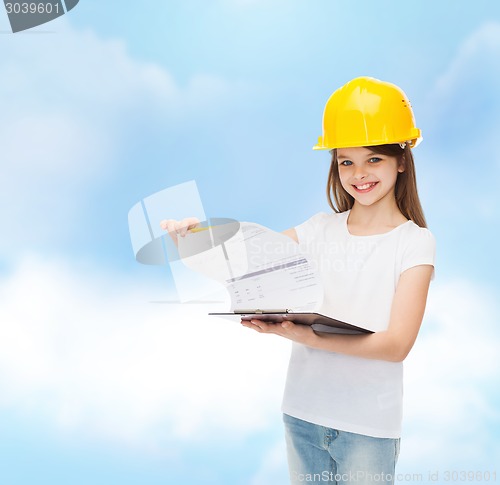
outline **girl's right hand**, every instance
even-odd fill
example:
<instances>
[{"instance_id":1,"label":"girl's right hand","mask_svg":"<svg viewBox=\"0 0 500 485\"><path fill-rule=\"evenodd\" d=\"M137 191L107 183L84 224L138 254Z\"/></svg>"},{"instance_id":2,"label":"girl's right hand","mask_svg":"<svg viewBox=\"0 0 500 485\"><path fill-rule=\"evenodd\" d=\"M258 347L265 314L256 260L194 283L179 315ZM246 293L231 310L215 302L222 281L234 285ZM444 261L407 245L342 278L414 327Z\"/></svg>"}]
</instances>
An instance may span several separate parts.
<instances>
[{"instance_id":1,"label":"girl's right hand","mask_svg":"<svg viewBox=\"0 0 500 485\"><path fill-rule=\"evenodd\" d=\"M160 225L162 229L167 231L175 242L177 242L177 237L179 234L183 238L187 232L199 225L200 221L196 217L191 217L180 220L168 219L160 221Z\"/></svg>"}]
</instances>

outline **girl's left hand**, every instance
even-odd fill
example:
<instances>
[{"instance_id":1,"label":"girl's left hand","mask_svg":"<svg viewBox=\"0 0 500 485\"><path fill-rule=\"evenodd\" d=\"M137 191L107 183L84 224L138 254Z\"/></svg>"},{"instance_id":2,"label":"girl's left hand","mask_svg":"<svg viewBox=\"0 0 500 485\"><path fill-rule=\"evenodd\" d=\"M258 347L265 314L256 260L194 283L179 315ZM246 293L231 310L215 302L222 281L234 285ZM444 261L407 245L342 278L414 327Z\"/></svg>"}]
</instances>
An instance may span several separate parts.
<instances>
[{"instance_id":1,"label":"girl's left hand","mask_svg":"<svg viewBox=\"0 0 500 485\"><path fill-rule=\"evenodd\" d=\"M260 333L274 334L302 344L307 345L315 335L314 331L310 326L306 325L295 324L291 321L287 320L281 323L276 323L255 319L253 320L242 320L241 324L246 327L254 330Z\"/></svg>"}]
</instances>

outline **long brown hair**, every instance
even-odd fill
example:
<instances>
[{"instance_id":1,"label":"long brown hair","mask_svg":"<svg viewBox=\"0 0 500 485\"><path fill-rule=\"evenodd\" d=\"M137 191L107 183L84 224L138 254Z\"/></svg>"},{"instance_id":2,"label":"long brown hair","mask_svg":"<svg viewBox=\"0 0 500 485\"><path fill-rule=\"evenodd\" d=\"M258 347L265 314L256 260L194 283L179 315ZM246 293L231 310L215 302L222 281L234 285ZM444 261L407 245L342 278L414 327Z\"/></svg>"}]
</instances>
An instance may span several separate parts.
<instances>
[{"instance_id":1,"label":"long brown hair","mask_svg":"<svg viewBox=\"0 0 500 485\"><path fill-rule=\"evenodd\" d=\"M402 214L407 218L411 220L421 227L427 227L422 207L418 195L414 159L411 149L407 144L404 149L398 144L389 144L369 147L365 147L373 151L382 155L396 157L399 163L403 163L404 171L399 173L396 181L395 190L395 196L397 205ZM354 204L354 198L344 190L340 181L337 156L337 149L331 150L332 160L327 183L327 197L330 207L337 213L344 212L351 209Z\"/></svg>"}]
</instances>

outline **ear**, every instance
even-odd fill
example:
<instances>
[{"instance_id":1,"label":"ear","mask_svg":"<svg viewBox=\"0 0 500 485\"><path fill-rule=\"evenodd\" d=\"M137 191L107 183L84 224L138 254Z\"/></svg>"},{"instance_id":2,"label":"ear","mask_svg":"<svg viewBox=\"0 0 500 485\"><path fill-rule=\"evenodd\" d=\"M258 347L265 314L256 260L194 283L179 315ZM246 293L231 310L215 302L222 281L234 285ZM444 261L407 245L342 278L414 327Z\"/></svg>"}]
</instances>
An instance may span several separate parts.
<instances>
[{"instance_id":1,"label":"ear","mask_svg":"<svg viewBox=\"0 0 500 485\"><path fill-rule=\"evenodd\" d=\"M398 171L399 173L403 173L405 170L405 159L404 154L403 156L400 160L398 164Z\"/></svg>"}]
</instances>

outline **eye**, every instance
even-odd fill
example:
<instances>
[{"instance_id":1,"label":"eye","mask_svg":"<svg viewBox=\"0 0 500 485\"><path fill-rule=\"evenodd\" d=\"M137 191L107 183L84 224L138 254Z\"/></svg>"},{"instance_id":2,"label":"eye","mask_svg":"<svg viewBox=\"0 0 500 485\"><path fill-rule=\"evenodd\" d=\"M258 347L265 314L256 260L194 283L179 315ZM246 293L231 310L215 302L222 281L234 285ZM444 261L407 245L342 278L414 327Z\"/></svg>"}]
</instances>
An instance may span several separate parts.
<instances>
[{"instance_id":1,"label":"eye","mask_svg":"<svg viewBox=\"0 0 500 485\"><path fill-rule=\"evenodd\" d=\"M369 159L369 162L372 163L377 163L381 161L382 159L378 157L373 157Z\"/></svg>"},{"instance_id":2,"label":"eye","mask_svg":"<svg viewBox=\"0 0 500 485\"><path fill-rule=\"evenodd\" d=\"M352 165L352 161L348 160L344 160L340 162L339 161L339 165L348 166Z\"/></svg>"}]
</instances>

